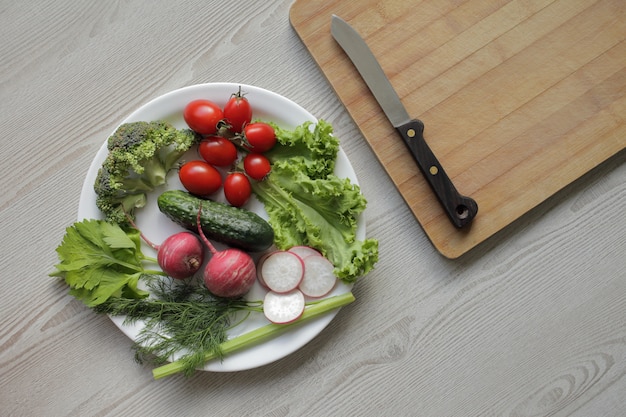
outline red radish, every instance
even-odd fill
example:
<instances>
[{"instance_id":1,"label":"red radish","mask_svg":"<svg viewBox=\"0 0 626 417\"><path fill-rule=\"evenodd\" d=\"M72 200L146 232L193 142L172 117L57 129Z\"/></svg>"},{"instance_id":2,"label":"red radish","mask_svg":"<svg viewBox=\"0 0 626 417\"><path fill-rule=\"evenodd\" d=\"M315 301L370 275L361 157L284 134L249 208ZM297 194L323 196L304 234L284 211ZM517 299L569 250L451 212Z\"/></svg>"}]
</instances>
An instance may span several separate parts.
<instances>
[{"instance_id":1,"label":"red radish","mask_svg":"<svg viewBox=\"0 0 626 417\"><path fill-rule=\"evenodd\" d=\"M293 322L302 316L305 308L305 298L301 291L296 289L286 293L281 294L271 291L266 294L263 305L263 312L267 319L273 323L280 324L285 324Z\"/></svg>"},{"instance_id":2,"label":"red radish","mask_svg":"<svg viewBox=\"0 0 626 417\"><path fill-rule=\"evenodd\" d=\"M212 255L205 268L204 273L204 281L207 288L211 293L219 297L228 298L235 298L240 297L247 293L251 288L256 278L256 270L254 262L250 255L239 249L231 248L221 251L217 251L204 234L201 227L200 219L201 209L198 214L197 222L198 230L202 240L209 249Z\"/></svg>"},{"instance_id":3,"label":"red radish","mask_svg":"<svg viewBox=\"0 0 626 417\"><path fill-rule=\"evenodd\" d=\"M203 262L204 256L204 252L202 244L198 238L193 234L189 232L180 232L170 236L160 245L155 244L148 239L135 224L127 214L128 220L132 227L139 231L141 238L150 246L157 251L157 261L161 269L169 276L176 279L185 279L190 277L196 273L200 268Z\"/></svg>"},{"instance_id":4,"label":"red radish","mask_svg":"<svg viewBox=\"0 0 626 417\"><path fill-rule=\"evenodd\" d=\"M317 298L327 295L335 286L337 282L337 278L334 274L334 265L325 257L313 255L304 258L303 262L305 267L303 279L298 288L307 296Z\"/></svg>"},{"instance_id":5,"label":"red radish","mask_svg":"<svg viewBox=\"0 0 626 417\"><path fill-rule=\"evenodd\" d=\"M261 267L261 275L266 286L271 290L277 293L285 293L297 288L301 281L304 275L304 265L302 259L297 255L291 252L285 251L276 251L265 259Z\"/></svg>"},{"instance_id":6,"label":"red radish","mask_svg":"<svg viewBox=\"0 0 626 417\"><path fill-rule=\"evenodd\" d=\"M200 268L203 262L204 251L201 242L196 236L189 232L180 232L169 237L158 247L157 258L158 263L162 270L170 276L177 279L185 279L195 274Z\"/></svg>"},{"instance_id":7,"label":"red radish","mask_svg":"<svg viewBox=\"0 0 626 417\"><path fill-rule=\"evenodd\" d=\"M295 246L291 247L288 251L296 254L302 258L303 259L308 256L321 256L321 253L317 250L309 246L298 245L300 246Z\"/></svg>"},{"instance_id":8,"label":"red radish","mask_svg":"<svg viewBox=\"0 0 626 417\"><path fill-rule=\"evenodd\" d=\"M236 298L245 295L253 285L256 278L256 272L254 263L251 257L246 253L238 249L229 248L223 251L213 252L213 256L207 264L204 273L204 279L207 289L213 294L219 297L230 298Z\"/></svg>"}]
</instances>

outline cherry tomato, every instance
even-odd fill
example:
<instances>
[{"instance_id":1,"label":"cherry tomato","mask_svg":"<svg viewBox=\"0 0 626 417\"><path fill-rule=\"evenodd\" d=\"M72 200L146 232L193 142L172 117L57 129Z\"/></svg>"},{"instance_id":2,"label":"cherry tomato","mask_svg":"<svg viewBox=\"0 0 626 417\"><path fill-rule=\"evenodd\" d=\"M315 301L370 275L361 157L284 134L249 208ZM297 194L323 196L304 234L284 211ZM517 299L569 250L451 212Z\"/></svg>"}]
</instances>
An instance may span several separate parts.
<instances>
[{"instance_id":1,"label":"cherry tomato","mask_svg":"<svg viewBox=\"0 0 626 417\"><path fill-rule=\"evenodd\" d=\"M216 133L218 124L224 117L223 111L218 105L213 102L208 100L199 99L189 102L184 110L183 115L185 121L189 127L196 132L203 135L210 135Z\"/></svg>"},{"instance_id":2,"label":"cherry tomato","mask_svg":"<svg viewBox=\"0 0 626 417\"><path fill-rule=\"evenodd\" d=\"M215 136L201 141L198 147L198 150L203 159L209 164L220 167L225 167L233 164L237 158L237 150L234 144L229 140L223 137Z\"/></svg>"},{"instance_id":3,"label":"cherry tomato","mask_svg":"<svg viewBox=\"0 0 626 417\"><path fill-rule=\"evenodd\" d=\"M270 162L267 157L261 154L254 153L250 153L244 157L244 171L252 178L258 181L262 180L269 174L271 170L271 166Z\"/></svg>"},{"instance_id":4,"label":"cherry tomato","mask_svg":"<svg viewBox=\"0 0 626 417\"><path fill-rule=\"evenodd\" d=\"M248 200L251 195L251 185L247 176L240 172L229 173L224 182L224 193L227 200L232 206L239 207L243 206Z\"/></svg>"},{"instance_id":5,"label":"cherry tomato","mask_svg":"<svg viewBox=\"0 0 626 417\"><path fill-rule=\"evenodd\" d=\"M249 145L250 150L257 153L262 153L268 151L275 145L276 141L275 131L271 125L261 122L257 122L246 125L244 128L244 135L246 140Z\"/></svg>"},{"instance_id":6,"label":"cherry tomato","mask_svg":"<svg viewBox=\"0 0 626 417\"><path fill-rule=\"evenodd\" d=\"M235 133L241 133L244 126L250 123L252 118L252 109L248 100L243 95L240 88L238 93L233 94L225 106L223 110L225 120L231 127L231 131Z\"/></svg>"},{"instance_id":7,"label":"cherry tomato","mask_svg":"<svg viewBox=\"0 0 626 417\"><path fill-rule=\"evenodd\" d=\"M191 193L200 196L207 196L219 190L222 184L222 179L218 170L211 165L204 161L195 160L184 163L179 170L179 178L184 187Z\"/></svg>"}]
</instances>

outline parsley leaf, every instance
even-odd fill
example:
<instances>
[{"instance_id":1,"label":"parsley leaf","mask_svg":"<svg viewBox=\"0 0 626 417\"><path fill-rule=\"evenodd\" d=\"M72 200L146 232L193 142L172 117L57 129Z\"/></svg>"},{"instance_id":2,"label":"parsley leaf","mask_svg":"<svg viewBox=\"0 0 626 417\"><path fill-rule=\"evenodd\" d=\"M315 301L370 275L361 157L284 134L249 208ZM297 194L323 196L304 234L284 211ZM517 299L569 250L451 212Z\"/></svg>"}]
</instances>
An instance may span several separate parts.
<instances>
[{"instance_id":1,"label":"parsley leaf","mask_svg":"<svg viewBox=\"0 0 626 417\"><path fill-rule=\"evenodd\" d=\"M63 278L70 288L70 294L77 298L90 307L101 304L112 297L139 298L147 297L149 293L138 288L138 283L141 275L156 271L145 271L141 261L150 259L142 254L140 247L140 233L135 230L124 231L120 226L100 220L86 219L67 228L62 242L56 249L60 263L55 266L56 270L49 275Z\"/></svg>"}]
</instances>

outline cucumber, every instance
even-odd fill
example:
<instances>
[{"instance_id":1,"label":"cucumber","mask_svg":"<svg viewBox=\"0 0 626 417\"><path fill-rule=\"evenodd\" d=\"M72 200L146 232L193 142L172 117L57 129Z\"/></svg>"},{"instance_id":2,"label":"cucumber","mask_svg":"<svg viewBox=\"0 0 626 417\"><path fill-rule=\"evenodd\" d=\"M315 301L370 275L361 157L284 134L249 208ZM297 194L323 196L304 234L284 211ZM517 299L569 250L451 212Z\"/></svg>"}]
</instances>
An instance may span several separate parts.
<instances>
[{"instance_id":1,"label":"cucumber","mask_svg":"<svg viewBox=\"0 0 626 417\"><path fill-rule=\"evenodd\" d=\"M268 222L253 212L214 201L201 199L181 190L169 190L162 193L158 198L158 206L160 211L177 224L191 231L198 232L197 225L198 212L202 204L200 219L202 229L207 238L248 251L257 252L267 249L273 244L274 232Z\"/></svg>"}]
</instances>

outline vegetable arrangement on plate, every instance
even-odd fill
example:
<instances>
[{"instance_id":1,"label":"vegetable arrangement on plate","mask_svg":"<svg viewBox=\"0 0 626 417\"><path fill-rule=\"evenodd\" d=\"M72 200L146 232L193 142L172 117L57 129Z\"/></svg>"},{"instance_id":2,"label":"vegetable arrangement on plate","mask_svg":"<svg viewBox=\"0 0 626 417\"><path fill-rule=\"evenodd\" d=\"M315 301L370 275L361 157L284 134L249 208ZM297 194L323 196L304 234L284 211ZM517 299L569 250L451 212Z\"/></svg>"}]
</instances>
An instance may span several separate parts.
<instances>
[{"instance_id":1,"label":"vegetable arrangement on plate","mask_svg":"<svg viewBox=\"0 0 626 417\"><path fill-rule=\"evenodd\" d=\"M102 214L100 219L85 219L70 226L57 250L60 261L52 275L64 279L72 295L99 313L125 317L128 323L139 321L145 323L134 343L137 360L163 365L153 370L155 379L179 372L189 375L213 358L223 359L225 355L279 335L294 326L354 301L353 293L330 294L339 281L349 285L370 271L378 260L378 242L374 239L356 239L357 220L367 204L357 185L334 174L339 144L330 125L322 120L285 129L272 121L252 120L254 106L238 88L221 108L209 96L189 101L182 112L187 127L179 130L166 120L124 122L107 141L107 154L94 181L95 203ZM134 219L155 195L162 217L186 230L173 234L159 244L150 241L137 227ZM259 313L270 323L230 338L229 331ZM255 282L263 287L266 296L248 300L250 289ZM253 199L262 202L265 211L263 218L247 208ZM177 171L182 190L168 187L168 173ZM142 241L157 254L156 258L143 254ZM220 251L211 241L226 248Z\"/></svg>"}]
</instances>

